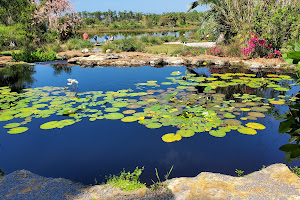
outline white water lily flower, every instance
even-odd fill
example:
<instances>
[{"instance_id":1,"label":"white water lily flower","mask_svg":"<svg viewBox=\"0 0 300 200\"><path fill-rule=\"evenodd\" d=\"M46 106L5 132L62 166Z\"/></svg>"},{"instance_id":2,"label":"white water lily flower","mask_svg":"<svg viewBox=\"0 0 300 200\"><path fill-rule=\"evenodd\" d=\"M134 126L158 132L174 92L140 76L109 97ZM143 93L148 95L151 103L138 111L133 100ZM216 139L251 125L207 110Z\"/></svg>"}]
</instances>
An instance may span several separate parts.
<instances>
[{"instance_id":1,"label":"white water lily flower","mask_svg":"<svg viewBox=\"0 0 300 200\"><path fill-rule=\"evenodd\" d=\"M73 81L77 84L78 84L78 81L77 80Z\"/></svg>"},{"instance_id":2,"label":"white water lily flower","mask_svg":"<svg viewBox=\"0 0 300 200\"><path fill-rule=\"evenodd\" d=\"M72 79L67 79L69 83L70 82L71 82Z\"/></svg>"}]
</instances>

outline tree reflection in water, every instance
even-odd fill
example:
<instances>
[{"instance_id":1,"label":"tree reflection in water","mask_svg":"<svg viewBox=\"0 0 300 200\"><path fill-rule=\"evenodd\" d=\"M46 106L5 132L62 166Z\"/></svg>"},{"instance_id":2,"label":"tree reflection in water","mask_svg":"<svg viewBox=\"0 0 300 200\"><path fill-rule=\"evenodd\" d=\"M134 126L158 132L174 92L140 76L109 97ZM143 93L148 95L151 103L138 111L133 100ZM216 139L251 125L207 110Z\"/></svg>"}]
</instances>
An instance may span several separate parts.
<instances>
[{"instance_id":1,"label":"tree reflection in water","mask_svg":"<svg viewBox=\"0 0 300 200\"><path fill-rule=\"evenodd\" d=\"M13 65L15 66L10 66L0 70L0 87L7 86L11 87L12 92L18 92L18 93L22 91L22 89L29 87L34 83L35 80L32 75L36 73L35 68L34 66L22 65Z\"/></svg>"},{"instance_id":2,"label":"tree reflection in water","mask_svg":"<svg viewBox=\"0 0 300 200\"><path fill-rule=\"evenodd\" d=\"M68 65L67 63L58 63L50 65L53 67L54 71L54 75L57 76L62 74L63 72L67 74L71 74L72 70L73 69L69 66Z\"/></svg>"}]
</instances>

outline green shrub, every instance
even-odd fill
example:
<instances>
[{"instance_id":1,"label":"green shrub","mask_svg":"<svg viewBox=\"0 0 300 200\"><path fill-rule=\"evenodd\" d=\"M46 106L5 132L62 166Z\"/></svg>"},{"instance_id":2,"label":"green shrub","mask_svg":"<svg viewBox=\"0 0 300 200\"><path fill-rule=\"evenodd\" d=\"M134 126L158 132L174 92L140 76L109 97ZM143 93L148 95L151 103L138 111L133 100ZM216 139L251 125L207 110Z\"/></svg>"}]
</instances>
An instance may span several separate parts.
<instances>
[{"instance_id":1,"label":"green shrub","mask_svg":"<svg viewBox=\"0 0 300 200\"><path fill-rule=\"evenodd\" d=\"M115 45L112 43L106 43L108 44L104 44L101 48L102 48L102 52L104 52L105 54L106 50L111 49L111 50L115 50Z\"/></svg>"},{"instance_id":2,"label":"green shrub","mask_svg":"<svg viewBox=\"0 0 300 200\"><path fill-rule=\"evenodd\" d=\"M282 56L287 63L290 64L296 64L300 63L300 36L299 38L299 43L295 42L294 44L289 43L289 45L294 49L292 50L291 50L284 54Z\"/></svg>"},{"instance_id":3,"label":"green shrub","mask_svg":"<svg viewBox=\"0 0 300 200\"><path fill-rule=\"evenodd\" d=\"M16 61L22 61L31 63L34 62L39 62L52 61L57 59L55 51L44 52L40 50L33 52L28 51L24 50L23 52L19 53L13 53L12 56L13 60Z\"/></svg>"},{"instance_id":4,"label":"green shrub","mask_svg":"<svg viewBox=\"0 0 300 200\"><path fill-rule=\"evenodd\" d=\"M129 191L137 190L146 186L145 185L145 184L140 182L139 179L141 174L144 169L144 167L140 169L137 166L133 173L127 172L125 172L125 170L122 171L120 175L120 176L113 175L113 176L110 175L107 179L107 184L113 186L111 187L116 187L122 189L120 190Z\"/></svg>"},{"instance_id":5,"label":"green shrub","mask_svg":"<svg viewBox=\"0 0 300 200\"><path fill-rule=\"evenodd\" d=\"M163 42L174 42L178 40L179 39L174 36L164 36L160 38Z\"/></svg>"},{"instance_id":6,"label":"green shrub","mask_svg":"<svg viewBox=\"0 0 300 200\"><path fill-rule=\"evenodd\" d=\"M141 36L141 41L145 43L146 43L147 46L158 45L162 44L163 42L160 37L146 36L142 37Z\"/></svg>"},{"instance_id":7,"label":"green shrub","mask_svg":"<svg viewBox=\"0 0 300 200\"><path fill-rule=\"evenodd\" d=\"M25 43L25 36L26 32L24 31L22 26L21 24L17 24L14 26L5 26L0 24L0 50L5 50L12 49L12 47L10 47L10 43L12 42L14 43L16 47L20 47L24 45Z\"/></svg>"},{"instance_id":8,"label":"green shrub","mask_svg":"<svg viewBox=\"0 0 300 200\"><path fill-rule=\"evenodd\" d=\"M136 37L134 38L127 38L119 40L114 41L114 45L115 44L117 45L115 46L123 51L130 52L136 51L140 51L140 52L144 50L145 45L141 42L141 40Z\"/></svg>"},{"instance_id":9,"label":"green shrub","mask_svg":"<svg viewBox=\"0 0 300 200\"><path fill-rule=\"evenodd\" d=\"M48 52L53 51L57 53L63 51L63 48L62 47L59 43L55 42L53 43L51 43L47 45L43 45L41 48L41 51L44 52Z\"/></svg>"},{"instance_id":10,"label":"green shrub","mask_svg":"<svg viewBox=\"0 0 300 200\"><path fill-rule=\"evenodd\" d=\"M93 43L89 41L81 39L73 38L69 40L65 43L67 49L70 50L78 50L86 48L91 48L93 47Z\"/></svg>"}]
</instances>

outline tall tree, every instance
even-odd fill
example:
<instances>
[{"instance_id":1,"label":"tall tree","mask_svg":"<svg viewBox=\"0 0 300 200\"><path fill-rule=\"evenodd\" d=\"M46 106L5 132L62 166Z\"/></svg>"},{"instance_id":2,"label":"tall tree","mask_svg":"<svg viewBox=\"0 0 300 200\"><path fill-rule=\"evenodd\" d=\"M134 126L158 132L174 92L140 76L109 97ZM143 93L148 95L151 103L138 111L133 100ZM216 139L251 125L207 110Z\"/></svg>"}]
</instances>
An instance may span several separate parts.
<instances>
[{"instance_id":1,"label":"tall tree","mask_svg":"<svg viewBox=\"0 0 300 200\"><path fill-rule=\"evenodd\" d=\"M76 26L81 20L77 13L74 13L74 9L71 4L70 0L32 0L32 3L35 7L33 18L34 19L33 24L43 24L45 23L48 28L48 30L54 31L58 33L64 33L68 32L69 29Z\"/></svg>"}]
</instances>

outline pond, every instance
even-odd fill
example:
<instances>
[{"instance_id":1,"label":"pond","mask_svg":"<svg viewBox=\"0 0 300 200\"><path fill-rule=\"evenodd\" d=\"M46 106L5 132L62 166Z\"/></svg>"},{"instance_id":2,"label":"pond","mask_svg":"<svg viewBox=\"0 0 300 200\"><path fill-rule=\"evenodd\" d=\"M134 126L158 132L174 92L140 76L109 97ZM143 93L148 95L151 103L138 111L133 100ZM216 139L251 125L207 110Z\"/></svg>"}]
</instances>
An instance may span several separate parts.
<instances>
[{"instance_id":1,"label":"pond","mask_svg":"<svg viewBox=\"0 0 300 200\"><path fill-rule=\"evenodd\" d=\"M145 168L140 180L149 184L156 180L155 167L162 177L174 166L170 177L195 176L204 171L235 175L235 170L239 169L249 173L275 163L286 163L290 166L300 165L299 156L294 146L289 145L290 134L283 133L290 130L283 122L288 121L288 127L297 126L295 117L281 115L300 104L294 96L300 91L300 87L295 85L295 75L283 72L269 71L254 72L240 68L215 68L211 67L193 68L184 66L155 68L148 66L134 68L100 67L82 69L80 66L70 66L64 62L39 63L35 66L14 66L0 70L0 168L7 173L22 169L47 177L62 177L87 184L102 183L109 174L117 174L124 169L132 172L137 166ZM67 79L76 79L79 84L73 83L70 90Z\"/></svg>"},{"instance_id":2,"label":"pond","mask_svg":"<svg viewBox=\"0 0 300 200\"><path fill-rule=\"evenodd\" d=\"M198 30L181 30L179 31L170 31L152 32L128 32L106 33L108 36L109 37L114 36L114 39L121 39L133 37L137 37L140 38L146 36L174 36L179 38L179 37L184 35L185 33L185 37L186 37L190 36L188 35L195 32ZM103 42L104 40L104 35L105 33L100 33L96 35L98 36L97 42ZM89 40L89 41L94 42L96 41L93 38L95 34L96 33L88 33L90 39Z\"/></svg>"}]
</instances>

